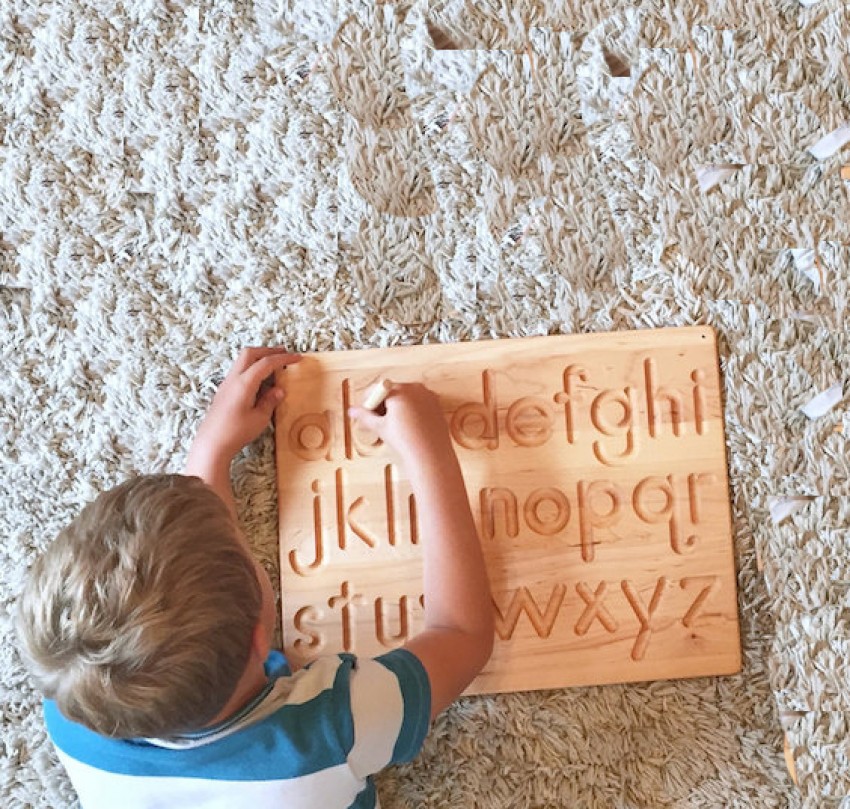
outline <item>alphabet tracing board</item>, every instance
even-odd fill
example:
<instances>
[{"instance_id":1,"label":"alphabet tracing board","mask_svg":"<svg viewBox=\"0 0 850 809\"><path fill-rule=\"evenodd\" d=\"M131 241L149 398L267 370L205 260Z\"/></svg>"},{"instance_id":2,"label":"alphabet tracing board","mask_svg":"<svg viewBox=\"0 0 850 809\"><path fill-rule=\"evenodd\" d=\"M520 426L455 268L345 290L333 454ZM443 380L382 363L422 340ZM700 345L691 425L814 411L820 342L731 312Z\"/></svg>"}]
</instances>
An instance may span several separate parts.
<instances>
[{"instance_id":1,"label":"alphabet tracing board","mask_svg":"<svg viewBox=\"0 0 850 809\"><path fill-rule=\"evenodd\" d=\"M423 619L421 548L429 542L429 515L418 508L402 467L391 450L345 415L383 377L399 382L421 381L438 393L460 461L491 582L496 633L493 656L467 694L737 673L740 669L740 644L719 371L714 331L706 326L617 333L543 337L309 354L282 373L287 396L276 413L284 651L295 668L321 655L345 650L373 657L400 645L420 629Z\"/></svg>"}]
</instances>

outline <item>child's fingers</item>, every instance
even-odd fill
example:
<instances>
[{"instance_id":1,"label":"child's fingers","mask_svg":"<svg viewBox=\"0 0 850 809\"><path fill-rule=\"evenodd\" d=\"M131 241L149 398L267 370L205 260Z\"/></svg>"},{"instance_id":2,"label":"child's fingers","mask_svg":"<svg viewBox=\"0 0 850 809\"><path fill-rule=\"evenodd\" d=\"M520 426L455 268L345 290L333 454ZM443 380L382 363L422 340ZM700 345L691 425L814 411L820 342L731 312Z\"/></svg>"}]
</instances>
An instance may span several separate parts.
<instances>
[{"instance_id":1,"label":"child's fingers","mask_svg":"<svg viewBox=\"0 0 850 809\"><path fill-rule=\"evenodd\" d=\"M364 427L376 433L380 432L379 431L382 417L371 411L361 407L350 407L348 411L349 415Z\"/></svg>"},{"instance_id":2,"label":"child's fingers","mask_svg":"<svg viewBox=\"0 0 850 809\"><path fill-rule=\"evenodd\" d=\"M301 361L301 356L296 354L282 353L276 353L271 355L264 356L257 359L240 375L243 381L249 389L255 392L259 390L260 386L264 380L275 372L291 364Z\"/></svg>"},{"instance_id":3,"label":"child's fingers","mask_svg":"<svg viewBox=\"0 0 850 809\"><path fill-rule=\"evenodd\" d=\"M288 354L286 347L246 347L239 354L234 364L234 370L241 373L250 367L260 359L271 356ZM292 356L300 356L298 355L289 355Z\"/></svg>"},{"instance_id":4,"label":"child's fingers","mask_svg":"<svg viewBox=\"0 0 850 809\"><path fill-rule=\"evenodd\" d=\"M256 404L256 409L263 413L266 418L271 418L276 406L282 402L285 397L285 391L278 387L271 387L260 396Z\"/></svg>"}]
</instances>

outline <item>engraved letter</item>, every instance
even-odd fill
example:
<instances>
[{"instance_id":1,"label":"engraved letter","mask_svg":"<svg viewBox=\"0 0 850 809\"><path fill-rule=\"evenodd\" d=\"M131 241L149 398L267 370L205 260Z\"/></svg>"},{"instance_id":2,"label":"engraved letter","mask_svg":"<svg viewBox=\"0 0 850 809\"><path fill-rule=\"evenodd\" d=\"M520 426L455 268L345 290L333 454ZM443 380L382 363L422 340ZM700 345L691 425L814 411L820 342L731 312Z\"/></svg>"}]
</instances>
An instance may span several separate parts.
<instances>
[{"instance_id":1,"label":"engraved letter","mask_svg":"<svg viewBox=\"0 0 850 809\"><path fill-rule=\"evenodd\" d=\"M501 502L503 507L505 530L505 535L510 538L515 538L518 534L518 509L516 496L510 489L486 487L480 491L481 517L482 535L489 540L495 539L496 533L496 524L495 511L497 502Z\"/></svg>"},{"instance_id":2,"label":"engraved letter","mask_svg":"<svg viewBox=\"0 0 850 809\"><path fill-rule=\"evenodd\" d=\"M385 497L386 507L387 529L389 545L393 548L396 544L395 519L395 509L393 489L392 464L385 465Z\"/></svg>"},{"instance_id":3,"label":"engraved letter","mask_svg":"<svg viewBox=\"0 0 850 809\"><path fill-rule=\"evenodd\" d=\"M375 600L374 607L376 638L384 647L393 648L402 644L408 639L409 627L409 616L408 599L406 595L401 597L398 603L399 625L399 632L394 635L388 634L385 627L384 608L384 597L379 597Z\"/></svg>"},{"instance_id":4,"label":"engraved letter","mask_svg":"<svg viewBox=\"0 0 850 809\"><path fill-rule=\"evenodd\" d=\"M344 499L344 488L345 482L343 469L341 467L336 470L335 480L336 482L336 507L337 525L338 543L341 550L346 549L346 519Z\"/></svg>"},{"instance_id":5,"label":"engraved letter","mask_svg":"<svg viewBox=\"0 0 850 809\"><path fill-rule=\"evenodd\" d=\"M676 495L673 475L665 477L653 476L645 478L636 485L633 494L633 503L634 511L641 520L647 523L656 524L665 521L669 522L669 536L672 549L679 554L684 554L683 547L693 550L697 537L693 535L688 536L686 540L682 540L680 524L681 522L680 503ZM665 500L664 506L659 510L650 510L647 505L655 499L649 494L650 488L663 493Z\"/></svg>"},{"instance_id":6,"label":"engraved letter","mask_svg":"<svg viewBox=\"0 0 850 809\"><path fill-rule=\"evenodd\" d=\"M703 576L683 578L680 582L680 586L684 591L689 587L691 583L702 583L707 585L699 593L685 615L682 619L682 623L686 628L690 628L700 613L705 603L720 587L719 577L715 575L713 576Z\"/></svg>"},{"instance_id":7,"label":"engraved letter","mask_svg":"<svg viewBox=\"0 0 850 809\"><path fill-rule=\"evenodd\" d=\"M541 488L531 493L525 503L524 510L525 519L531 530L538 534L549 536L556 534L564 529L570 518L570 505L565 495L559 490L555 488ZM554 507L554 513L545 519L540 513L540 506L545 503L551 503Z\"/></svg>"},{"instance_id":8,"label":"engraved letter","mask_svg":"<svg viewBox=\"0 0 850 809\"><path fill-rule=\"evenodd\" d=\"M595 617L609 633L617 632L618 624L604 604L604 598L607 587L607 583L603 580L596 589L595 593L591 594L588 586L583 582L579 582L576 586L576 590L587 606L575 625L575 633L581 636L587 633Z\"/></svg>"},{"instance_id":9,"label":"engraved letter","mask_svg":"<svg viewBox=\"0 0 850 809\"><path fill-rule=\"evenodd\" d=\"M518 446L533 447L541 446L551 438L553 421L547 402L535 397L525 397L516 401L510 406L506 418L506 429L510 437Z\"/></svg>"},{"instance_id":10,"label":"engraved letter","mask_svg":"<svg viewBox=\"0 0 850 809\"><path fill-rule=\"evenodd\" d=\"M680 392L673 388L656 388L655 373L656 362L653 358L649 357L644 360L645 389L649 433L652 438L658 437L661 422L660 399L666 399L669 405L673 433L676 437L680 436L683 419L682 408L683 410L682 396Z\"/></svg>"},{"instance_id":11,"label":"engraved letter","mask_svg":"<svg viewBox=\"0 0 850 809\"><path fill-rule=\"evenodd\" d=\"M513 637L521 613L525 611L538 637L547 639L551 633L553 626L566 593L566 587L562 584L555 584L551 593L544 613L541 612L534 598L526 587L521 587L509 595L512 597L504 614L493 598L496 631L502 640L507 640Z\"/></svg>"},{"instance_id":12,"label":"engraved letter","mask_svg":"<svg viewBox=\"0 0 850 809\"><path fill-rule=\"evenodd\" d=\"M694 418L696 432L699 436L704 434L705 414L705 401L702 389L699 385L705 381L706 375L702 370L697 369L692 372L691 378L694 382L693 390Z\"/></svg>"},{"instance_id":13,"label":"engraved letter","mask_svg":"<svg viewBox=\"0 0 850 809\"><path fill-rule=\"evenodd\" d=\"M603 480L594 481L590 483L580 480L577 487L582 557L585 562L593 562L595 555L594 528L609 527L619 520L621 515L622 494L620 488L611 481ZM611 508L608 514L601 514L593 509L593 498L598 494L603 494L609 496L611 503Z\"/></svg>"},{"instance_id":14,"label":"engraved letter","mask_svg":"<svg viewBox=\"0 0 850 809\"><path fill-rule=\"evenodd\" d=\"M419 539L418 512L414 495L410 494L408 499L409 513L410 541L412 545L418 545Z\"/></svg>"},{"instance_id":15,"label":"engraved letter","mask_svg":"<svg viewBox=\"0 0 850 809\"><path fill-rule=\"evenodd\" d=\"M333 437L330 415L329 410L321 413L309 413L303 414L293 421L289 431L288 444L290 450L304 460L331 460L331 453L330 449Z\"/></svg>"},{"instance_id":16,"label":"engraved letter","mask_svg":"<svg viewBox=\"0 0 850 809\"><path fill-rule=\"evenodd\" d=\"M556 403L565 405L565 417L567 441L571 444L575 443L575 420L573 410L573 403L572 376L577 376L582 382L587 382L587 372L582 366L576 365L570 365L563 371L563 391L555 394L554 399Z\"/></svg>"},{"instance_id":17,"label":"engraved letter","mask_svg":"<svg viewBox=\"0 0 850 809\"><path fill-rule=\"evenodd\" d=\"M342 632L343 650L349 652L353 651L355 639L354 630L354 606L363 606L364 600L361 594L354 592L354 588L349 581L344 581L341 586L340 595L329 598L327 602L332 609L340 608L342 619Z\"/></svg>"},{"instance_id":18,"label":"engraved letter","mask_svg":"<svg viewBox=\"0 0 850 809\"><path fill-rule=\"evenodd\" d=\"M365 543L368 547L373 548L376 546L377 542L376 538L372 536L358 523L352 517L354 510L369 502L362 496L356 499L349 507L347 511L347 522L353 533Z\"/></svg>"},{"instance_id":19,"label":"engraved letter","mask_svg":"<svg viewBox=\"0 0 850 809\"><path fill-rule=\"evenodd\" d=\"M314 538L315 560L304 566L298 559L296 549L292 549L289 554L289 561L293 571L302 576L309 575L308 571L314 570L322 565L324 558L323 531L321 509L320 480L313 480L312 489L315 494L313 500Z\"/></svg>"},{"instance_id":20,"label":"engraved letter","mask_svg":"<svg viewBox=\"0 0 850 809\"><path fill-rule=\"evenodd\" d=\"M698 490L698 485L704 481L712 485L717 482L717 476L713 473L693 473L688 475L689 500L691 521L695 524L700 522L700 510L699 508L701 500Z\"/></svg>"},{"instance_id":21,"label":"engraved letter","mask_svg":"<svg viewBox=\"0 0 850 809\"><path fill-rule=\"evenodd\" d=\"M499 445L496 402L491 380L491 371L485 369L482 374L483 394L483 403L469 402L458 407L452 415L450 426L452 435L457 443L468 449L496 449ZM470 421L481 424L480 429L477 434L470 434L467 429Z\"/></svg>"},{"instance_id":22,"label":"engraved letter","mask_svg":"<svg viewBox=\"0 0 850 809\"><path fill-rule=\"evenodd\" d=\"M358 497L351 505L346 508L345 497L345 478L344 471L341 467L336 470L336 506L338 542L340 550L346 550L348 546L348 534L347 529L349 529L370 548L374 548L378 541L362 526L353 518L353 512L368 502L364 497Z\"/></svg>"},{"instance_id":23,"label":"engraved letter","mask_svg":"<svg viewBox=\"0 0 850 809\"><path fill-rule=\"evenodd\" d=\"M653 629L652 621L664 593L668 587L668 580L663 576L658 578L656 586L648 610L644 605L639 593L631 582L626 579L621 582L622 589L628 601L640 623L640 630L636 638L631 655L632 659L636 661L644 658L647 646Z\"/></svg>"},{"instance_id":24,"label":"engraved letter","mask_svg":"<svg viewBox=\"0 0 850 809\"><path fill-rule=\"evenodd\" d=\"M302 638L296 638L293 645L296 650L303 655L308 651L318 651L324 643L322 636L318 631L304 626L305 620L313 622L317 622L321 620L322 616L313 606L304 606L297 611L294 616L293 621L295 629L303 634L309 636L309 641Z\"/></svg>"},{"instance_id":25,"label":"engraved letter","mask_svg":"<svg viewBox=\"0 0 850 809\"><path fill-rule=\"evenodd\" d=\"M594 441L593 448L595 456L601 463L613 466L618 462L623 463L636 452L636 444L634 430L634 415L637 405L634 390L627 386L622 392L611 390L604 391L594 398L590 408L591 420L595 428L607 436L618 436L625 435L625 445L623 451L617 455L609 455L600 441ZM622 408L623 414L619 422L614 423L601 413L603 406L609 401L613 402Z\"/></svg>"}]
</instances>

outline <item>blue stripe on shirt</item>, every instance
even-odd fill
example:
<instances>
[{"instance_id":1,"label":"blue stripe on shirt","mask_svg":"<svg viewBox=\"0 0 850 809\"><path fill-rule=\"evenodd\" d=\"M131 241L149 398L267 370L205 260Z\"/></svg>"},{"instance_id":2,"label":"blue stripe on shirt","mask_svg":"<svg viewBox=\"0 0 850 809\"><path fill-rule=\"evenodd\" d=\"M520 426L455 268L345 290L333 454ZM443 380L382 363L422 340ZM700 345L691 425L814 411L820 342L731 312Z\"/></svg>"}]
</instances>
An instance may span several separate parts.
<instances>
[{"instance_id":1,"label":"blue stripe on shirt","mask_svg":"<svg viewBox=\"0 0 850 809\"><path fill-rule=\"evenodd\" d=\"M233 734L201 746L175 751L143 741L113 739L102 736L64 717L53 701L44 700L44 712L47 729L55 745L70 757L101 770L130 775L165 776L248 781L296 778L344 763L353 743L353 728L347 684L356 659L350 655L339 655L341 661L332 686L304 704L285 705L266 718Z\"/></svg>"}]
</instances>

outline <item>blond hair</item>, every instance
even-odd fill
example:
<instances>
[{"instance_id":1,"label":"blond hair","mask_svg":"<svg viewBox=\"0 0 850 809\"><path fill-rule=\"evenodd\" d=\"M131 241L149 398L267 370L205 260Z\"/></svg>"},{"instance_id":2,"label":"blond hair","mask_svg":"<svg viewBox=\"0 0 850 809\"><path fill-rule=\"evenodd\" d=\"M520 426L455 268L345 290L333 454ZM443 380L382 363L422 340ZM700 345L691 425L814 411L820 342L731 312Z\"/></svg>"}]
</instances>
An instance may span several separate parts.
<instances>
[{"instance_id":1,"label":"blond hair","mask_svg":"<svg viewBox=\"0 0 850 809\"><path fill-rule=\"evenodd\" d=\"M101 734L121 738L163 737L204 727L222 710L247 666L254 629L260 619L262 595L254 564L238 541L236 525L223 501L201 479L177 475L138 476L98 496L66 527L33 566L19 602L17 623L24 656L40 690L56 703L63 714Z\"/></svg>"}]
</instances>

